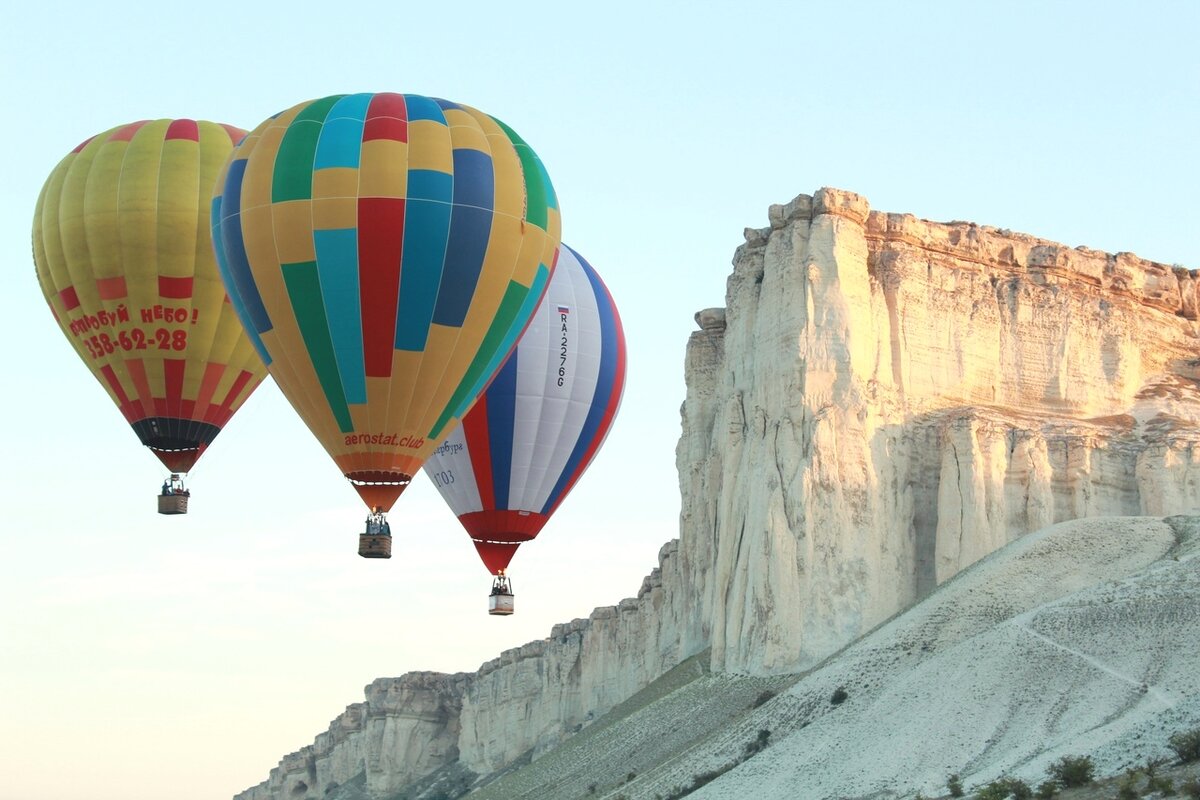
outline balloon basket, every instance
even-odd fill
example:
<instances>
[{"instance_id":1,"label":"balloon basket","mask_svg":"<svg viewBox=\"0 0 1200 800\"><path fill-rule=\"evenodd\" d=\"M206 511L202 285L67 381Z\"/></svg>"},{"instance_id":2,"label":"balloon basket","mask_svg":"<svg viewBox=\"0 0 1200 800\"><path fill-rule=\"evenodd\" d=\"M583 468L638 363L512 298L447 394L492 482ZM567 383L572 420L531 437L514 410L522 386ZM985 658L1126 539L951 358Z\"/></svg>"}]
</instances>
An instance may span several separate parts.
<instances>
[{"instance_id":1,"label":"balloon basket","mask_svg":"<svg viewBox=\"0 0 1200 800\"><path fill-rule=\"evenodd\" d=\"M386 559L391 557L391 536L360 534L358 554L362 557L367 558L381 558Z\"/></svg>"},{"instance_id":2,"label":"balloon basket","mask_svg":"<svg viewBox=\"0 0 1200 800\"><path fill-rule=\"evenodd\" d=\"M175 494L171 495L158 495L158 513L165 515L174 515L187 514L189 496L180 494Z\"/></svg>"},{"instance_id":3,"label":"balloon basket","mask_svg":"<svg viewBox=\"0 0 1200 800\"><path fill-rule=\"evenodd\" d=\"M488 614L492 615L505 616L514 614L514 596L510 594L497 593L489 595Z\"/></svg>"}]
</instances>

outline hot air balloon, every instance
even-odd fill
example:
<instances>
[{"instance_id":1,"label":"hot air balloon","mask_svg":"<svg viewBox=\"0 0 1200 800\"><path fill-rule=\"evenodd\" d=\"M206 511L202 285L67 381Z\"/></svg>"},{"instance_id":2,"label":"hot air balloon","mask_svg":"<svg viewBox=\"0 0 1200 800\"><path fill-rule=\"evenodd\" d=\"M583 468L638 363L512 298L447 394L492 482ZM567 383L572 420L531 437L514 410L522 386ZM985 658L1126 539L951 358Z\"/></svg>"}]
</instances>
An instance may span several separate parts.
<instances>
[{"instance_id":1,"label":"hot air balloon","mask_svg":"<svg viewBox=\"0 0 1200 800\"><path fill-rule=\"evenodd\" d=\"M162 120L121 125L81 143L55 167L38 198L33 225L33 251L39 283L59 327L142 441L171 472L158 499L160 513L186 513L188 494L179 475L187 472L267 373L229 303L214 259L207 223L212 187L223 164L245 132L230 126L188 119Z\"/></svg>"},{"instance_id":2,"label":"hot air balloon","mask_svg":"<svg viewBox=\"0 0 1200 800\"><path fill-rule=\"evenodd\" d=\"M425 465L425 470L472 539L485 566L495 576L488 606L490 614L505 615L513 612L513 592L507 569L519 545L535 538L593 460L604 441L618 411L625 380L625 342L619 315L609 292L593 268L565 244L547 292L527 330L485 393Z\"/></svg>"},{"instance_id":3,"label":"hot air balloon","mask_svg":"<svg viewBox=\"0 0 1200 800\"><path fill-rule=\"evenodd\" d=\"M544 292L557 258L560 226L556 195L538 156L511 128L472 107L413 94L368 93L332 96L299 104L261 123L234 151L212 205L213 238L231 300L280 389L371 510L358 552L365 557L390 557L391 539L385 516L428 455L472 404L516 342Z\"/></svg>"}]
</instances>

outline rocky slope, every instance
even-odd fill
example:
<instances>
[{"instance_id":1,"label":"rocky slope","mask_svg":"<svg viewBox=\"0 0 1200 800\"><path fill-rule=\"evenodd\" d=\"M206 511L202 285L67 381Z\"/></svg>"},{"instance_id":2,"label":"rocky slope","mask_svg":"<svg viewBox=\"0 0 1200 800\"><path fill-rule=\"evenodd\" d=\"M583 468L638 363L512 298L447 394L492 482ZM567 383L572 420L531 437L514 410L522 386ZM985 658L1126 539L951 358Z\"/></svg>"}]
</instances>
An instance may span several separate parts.
<instances>
[{"instance_id":1,"label":"rocky slope","mask_svg":"<svg viewBox=\"0 0 1200 800\"><path fill-rule=\"evenodd\" d=\"M680 663L706 650L712 672L780 676L807 669L928 594L972 563L1037 529L1077 517L1173 514L1200 505L1197 274L1121 254L1112 255L967 223L931 223L906 215L871 212L863 197L827 188L770 209L769 228L749 230L734 259L725 308L700 312L686 354L687 393L677 454L682 498L680 538L667 544L637 597L552 629L549 638L508 651L470 675L420 674L378 681L312 745L284 758L267 781L237 796L243 800L324 798L328 789L358 781L368 797L385 798L452 763L469 776L488 775L546 751Z\"/></svg>"},{"instance_id":2,"label":"rocky slope","mask_svg":"<svg viewBox=\"0 0 1200 800\"><path fill-rule=\"evenodd\" d=\"M1091 754L1100 777L1173 756L1167 741L1172 732L1200 728L1200 517L1191 515L1166 518L1096 518L1063 523L1026 536L968 568L916 605L805 674L768 677L704 672L689 661L539 760L472 791L468 800L571 798L650 800L687 796L691 800L823 800L827 798L903 798L945 796L947 777L957 772L968 790L1003 777L1019 777L1034 787L1046 778L1048 765L1066 755Z\"/></svg>"}]
</instances>

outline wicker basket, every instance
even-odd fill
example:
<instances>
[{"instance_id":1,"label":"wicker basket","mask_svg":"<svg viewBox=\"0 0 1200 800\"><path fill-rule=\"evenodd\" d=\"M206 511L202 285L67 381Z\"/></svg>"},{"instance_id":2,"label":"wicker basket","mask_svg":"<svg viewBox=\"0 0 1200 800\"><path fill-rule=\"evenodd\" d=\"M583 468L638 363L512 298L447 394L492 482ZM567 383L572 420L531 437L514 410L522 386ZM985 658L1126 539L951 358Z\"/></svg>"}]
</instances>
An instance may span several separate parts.
<instances>
[{"instance_id":1,"label":"wicker basket","mask_svg":"<svg viewBox=\"0 0 1200 800\"><path fill-rule=\"evenodd\" d=\"M158 496L158 513L166 515L170 515L187 514L189 496L183 494L161 495Z\"/></svg>"},{"instance_id":2,"label":"wicker basket","mask_svg":"<svg viewBox=\"0 0 1200 800\"><path fill-rule=\"evenodd\" d=\"M359 535L359 545L358 554L365 558L391 558L391 536L364 534Z\"/></svg>"},{"instance_id":3,"label":"wicker basket","mask_svg":"<svg viewBox=\"0 0 1200 800\"><path fill-rule=\"evenodd\" d=\"M513 594L498 593L489 596L489 615L510 615L514 613L514 598Z\"/></svg>"}]
</instances>

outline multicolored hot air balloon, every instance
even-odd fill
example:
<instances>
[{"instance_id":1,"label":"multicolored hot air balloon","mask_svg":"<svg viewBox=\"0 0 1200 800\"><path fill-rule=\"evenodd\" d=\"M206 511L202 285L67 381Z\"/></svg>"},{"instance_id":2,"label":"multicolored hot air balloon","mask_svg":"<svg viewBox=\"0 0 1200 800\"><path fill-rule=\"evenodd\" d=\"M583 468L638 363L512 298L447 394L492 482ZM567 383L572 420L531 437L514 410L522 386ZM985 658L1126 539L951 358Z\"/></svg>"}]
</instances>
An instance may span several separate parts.
<instances>
[{"instance_id":1,"label":"multicolored hot air balloon","mask_svg":"<svg viewBox=\"0 0 1200 800\"><path fill-rule=\"evenodd\" d=\"M495 576L489 611L493 614L512 614L512 592L506 570L519 545L535 538L598 453L618 410L625 381L625 342L619 315L609 292L593 268L573 250L563 245L553 278L532 322L490 386L454 432L440 444L424 468L472 539L487 569Z\"/></svg>"},{"instance_id":2,"label":"multicolored hot air balloon","mask_svg":"<svg viewBox=\"0 0 1200 800\"><path fill-rule=\"evenodd\" d=\"M260 124L235 150L212 204L213 238L231 299L279 387L373 512L368 533L360 537L360 555L387 558L391 547L382 518L434 448L472 404L516 342L544 292L557 258L560 226L557 202L549 177L533 150L505 124L468 106L416 95L370 93L333 96L299 104Z\"/></svg>"},{"instance_id":3,"label":"multicolored hot air balloon","mask_svg":"<svg viewBox=\"0 0 1200 800\"><path fill-rule=\"evenodd\" d=\"M167 119L122 125L85 141L63 159L51 173L37 202L31 239L39 284L61 330L141 439L172 473L159 502L162 513L185 513L187 496L177 475L188 471L267 373L227 299L212 250L207 221L212 187L224 163L245 132L230 126L186 119Z\"/></svg>"}]
</instances>

